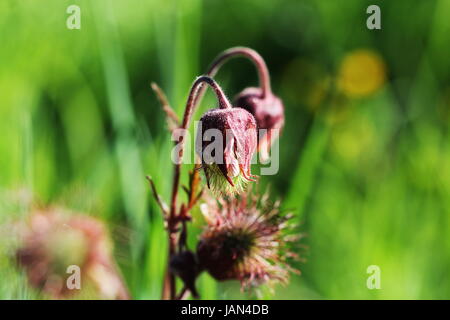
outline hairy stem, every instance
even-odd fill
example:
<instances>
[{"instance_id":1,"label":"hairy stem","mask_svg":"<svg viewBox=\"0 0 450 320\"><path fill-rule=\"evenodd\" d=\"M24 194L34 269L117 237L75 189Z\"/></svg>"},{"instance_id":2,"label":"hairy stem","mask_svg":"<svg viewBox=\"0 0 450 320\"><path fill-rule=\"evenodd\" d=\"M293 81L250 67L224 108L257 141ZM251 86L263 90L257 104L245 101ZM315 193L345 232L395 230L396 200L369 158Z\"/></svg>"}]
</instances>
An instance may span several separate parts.
<instances>
[{"instance_id":1,"label":"hairy stem","mask_svg":"<svg viewBox=\"0 0 450 320\"><path fill-rule=\"evenodd\" d=\"M232 58L237 57L245 57L253 62L258 72L259 79L259 83L262 93L262 98L266 97L267 95L271 93L270 75L266 64L263 58L255 50L245 47L234 47L224 51L216 57L214 61L211 64L208 69L207 75L211 77L215 76L222 65L227 61ZM202 98L205 92L206 87L201 86L200 90L194 102L194 107L196 107L199 102Z\"/></svg>"},{"instance_id":2,"label":"hairy stem","mask_svg":"<svg viewBox=\"0 0 450 320\"><path fill-rule=\"evenodd\" d=\"M182 123L180 129L186 130L189 126L192 115L194 111L194 104L195 98L202 83L207 83L215 91L219 104L220 108L230 108L232 107L219 85L211 78L207 76L199 76L194 82L191 88L186 106L184 115ZM173 219L175 215L176 211L176 203L179 186L180 175L180 171L184 148L184 136L181 134L180 139L177 143L179 143L179 149L178 158L175 164L175 171L174 175L172 193L170 214L169 218Z\"/></svg>"},{"instance_id":3,"label":"hairy stem","mask_svg":"<svg viewBox=\"0 0 450 320\"><path fill-rule=\"evenodd\" d=\"M184 148L184 137L182 134L176 144L179 144L179 152L175 164L172 188L172 193L170 209L168 220L169 261L176 252L177 242L176 234L179 221L177 213L177 199L180 182L181 165ZM220 87L213 79L207 76L199 76L194 82L190 90L182 122L180 129L186 130L189 126L195 107L194 102L199 90L201 84L206 83L214 90L218 100L220 108L233 108ZM165 299L175 299L176 292L175 279L174 275L168 270L166 274L166 278L164 282L163 297Z\"/></svg>"}]
</instances>

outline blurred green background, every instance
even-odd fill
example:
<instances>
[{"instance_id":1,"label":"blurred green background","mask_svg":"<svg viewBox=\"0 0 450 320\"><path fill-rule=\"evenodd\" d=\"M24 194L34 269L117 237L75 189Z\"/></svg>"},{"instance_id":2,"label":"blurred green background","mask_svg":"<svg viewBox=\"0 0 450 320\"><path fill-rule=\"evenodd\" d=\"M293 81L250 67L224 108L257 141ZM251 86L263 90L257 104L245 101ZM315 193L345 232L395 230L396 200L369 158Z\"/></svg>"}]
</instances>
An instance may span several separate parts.
<instances>
[{"instance_id":1,"label":"blurred green background","mask_svg":"<svg viewBox=\"0 0 450 320\"><path fill-rule=\"evenodd\" d=\"M301 252L307 262L297 263L303 275L292 277L290 284L263 297L278 299L450 299L450 145L449 132L450 110L450 0L419 0L373 1L239 0L117 1L95 0L1 0L0 10L0 224L23 219L34 206L59 205L98 217L107 223L115 243L115 255L133 297L137 299L159 299L165 265L167 245L160 212L149 191L145 175L151 175L164 198L169 199L172 165L170 161L171 143L161 108L150 88L150 82L155 81L163 88L176 112L181 115L191 83L222 50L236 45L253 47L265 58L271 73L274 92L282 98L286 107L286 126L280 141L280 169L278 175L261 177L262 185L270 184L274 198L282 197L284 208L293 210L300 225L299 231L306 234ZM0 299L39 298L9 259L8 241L3 237L0 244ZM235 58L219 72L217 79L231 97L244 88L257 83L256 71L248 61ZM197 281L203 299L246 298L235 283L216 283L205 274ZM381 7L382 30L368 30L366 9L372 3ZM81 30L66 29L67 7L73 3L81 7ZM366 285L368 265L378 265L381 269L381 290L369 290ZM202 224L201 216L194 212L195 220L189 240L194 243ZM216 103L209 92L195 117Z\"/></svg>"}]
</instances>

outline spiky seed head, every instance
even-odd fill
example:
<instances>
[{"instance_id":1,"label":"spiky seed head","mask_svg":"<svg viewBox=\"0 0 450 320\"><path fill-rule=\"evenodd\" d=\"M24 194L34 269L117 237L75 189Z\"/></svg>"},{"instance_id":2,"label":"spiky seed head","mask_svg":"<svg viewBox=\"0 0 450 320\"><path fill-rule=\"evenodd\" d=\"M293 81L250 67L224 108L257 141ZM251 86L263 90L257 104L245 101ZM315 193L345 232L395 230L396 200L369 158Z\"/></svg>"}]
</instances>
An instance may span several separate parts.
<instances>
[{"instance_id":1,"label":"spiky seed head","mask_svg":"<svg viewBox=\"0 0 450 320\"><path fill-rule=\"evenodd\" d=\"M269 196L257 197L249 192L243 194L239 197L222 199L218 201L211 200L201 206L202 212L208 221L197 247L197 254L199 263L211 276L220 281L236 279L240 281L243 289L249 289L268 283L270 287L277 282L287 283L290 271L297 272L290 265L288 260L296 255L290 250L290 242L296 239L286 234L289 226L289 215L280 215L279 203L272 203L267 200Z\"/></svg>"},{"instance_id":2,"label":"spiky seed head","mask_svg":"<svg viewBox=\"0 0 450 320\"><path fill-rule=\"evenodd\" d=\"M72 214L62 209L53 209L38 210L30 214L30 218L21 235L21 244L16 253L18 263L25 269L30 285L39 290L49 297L57 299L71 297L75 292L104 299L123 299L128 298L128 293L117 270L112 257L112 246L105 227L100 221L82 214ZM68 288L66 281L70 275L67 271L69 266L75 266L79 267L82 279L89 279L89 281L84 281L81 290L72 290Z\"/></svg>"},{"instance_id":3,"label":"spiky seed head","mask_svg":"<svg viewBox=\"0 0 450 320\"><path fill-rule=\"evenodd\" d=\"M257 141L256 122L253 116L247 111L241 108L223 108L221 109L212 109L208 111L201 117L197 133L196 150L202 160L202 166L204 170L209 188L216 194L229 194L238 193L242 191L248 181L253 181L251 171L251 160L256 149L257 145Z\"/></svg>"}]
</instances>

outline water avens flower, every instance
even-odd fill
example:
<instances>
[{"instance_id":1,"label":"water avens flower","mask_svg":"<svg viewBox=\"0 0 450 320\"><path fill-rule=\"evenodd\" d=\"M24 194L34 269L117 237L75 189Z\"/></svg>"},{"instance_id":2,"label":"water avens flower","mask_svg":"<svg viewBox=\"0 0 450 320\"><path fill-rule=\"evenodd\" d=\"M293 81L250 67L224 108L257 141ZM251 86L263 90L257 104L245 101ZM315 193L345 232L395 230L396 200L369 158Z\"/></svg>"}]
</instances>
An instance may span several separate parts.
<instances>
[{"instance_id":1,"label":"water avens flower","mask_svg":"<svg viewBox=\"0 0 450 320\"><path fill-rule=\"evenodd\" d=\"M256 150L260 150L262 158L267 158L270 146L284 125L284 108L281 100L271 92L268 69L261 56L250 48L233 48L222 53L213 63L207 75L199 76L193 83L190 90L183 117L180 121L157 86L153 86L172 125L170 130L178 136L175 140L175 151L172 155L174 170L170 208L161 200L151 179L149 179L154 196L164 215L168 238L168 267L164 277L162 299L182 299L189 291L196 297L195 280L199 273L206 270L217 280L240 279L243 288L251 288L264 283L287 282L289 271L293 271L286 260L294 255L287 246L292 239L284 236L288 218L279 214L279 204L267 205L265 195L261 199L242 192L248 181L254 181L251 171L251 160ZM256 65L260 79L260 88L249 87L237 96L235 106L231 104L220 87L212 77L226 60L235 56L243 56L249 58ZM212 88L216 96L219 106L204 113L198 126L195 149L200 158L190 176L189 187L182 186L188 194L188 201L179 205L178 197L186 133L197 105L201 98L206 84ZM187 249L187 223L191 220L190 211L196 202L207 197L203 190L197 193L195 187L200 179L198 169L204 170L208 186L218 198L208 204L206 216L208 223L199 242L195 253ZM178 295L176 277L184 281L184 287Z\"/></svg>"},{"instance_id":2,"label":"water avens flower","mask_svg":"<svg viewBox=\"0 0 450 320\"><path fill-rule=\"evenodd\" d=\"M214 77L222 65L231 58L240 57L244 57L252 61L257 69L260 83L259 87L248 87L236 96L233 105L247 110L253 115L256 121L258 129L263 129L258 136L258 145L257 149L260 153L263 160L268 158L268 153L272 144L279 135L284 125L284 106L281 99L272 93L270 81L270 75L266 63L259 53L252 49L244 47L236 47L225 50L217 56L208 69L207 75ZM203 88L201 88L194 105L201 99L203 92Z\"/></svg>"},{"instance_id":3,"label":"water avens flower","mask_svg":"<svg viewBox=\"0 0 450 320\"><path fill-rule=\"evenodd\" d=\"M238 193L242 191L248 181L254 181L251 172L251 160L256 149L257 145L257 134L256 130L257 126L254 117L247 111L241 108L232 108L228 101L219 88L220 94L224 103L219 103L220 108L212 109L208 111L201 117L197 133L196 150L202 161L202 166L206 176L208 186L215 194L229 194Z\"/></svg>"},{"instance_id":4,"label":"water avens flower","mask_svg":"<svg viewBox=\"0 0 450 320\"><path fill-rule=\"evenodd\" d=\"M211 276L220 281L229 280L239 280L243 289L250 289L266 283L271 287L275 283L287 283L290 271L297 272L288 263L289 258L296 256L289 249L290 243L296 239L286 233L289 228L289 215L280 215L279 203L269 203L267 194L260 198L248 192L243 194L239 197L223 199L215 201L211 200L201 207L207 223L197 248L197 255L200 266L206 270Z\"/></svg>"},{"instance_id":5,"label":"water avens flower","mask_svg":"<svg viewBox=\"0 0 450 320\"><path fill-rule=\"evenodd\" d=\"M237 183L241 177L251 181L250 162L256 147L257 136L256 131L256 122L251 114L242 109L233 110L232 106L218 84L211 78L207 76L201 76L196 78L191 87L181 123L177 129L185 133L188 128L195 109L195 102L202 84L206 83L214 90L220 109L210 111L204 118L206 126L222 133L228 129L232 132L230 140L225 140L226 151L223 147L217 150L218 161L205 160L203 153L205 147L202 133L197 137L196 146L196 152L200 155L202 166L206 175L208 186L218 193L232 193L240 190L241 183ZM189 203L178 208L177 201L180 184L181 168L185 142L183 133L176 141L178 151L175 155L174 164L174 170L170 208L166 214L169 248L169 260L176 254L178 225L182 221L188 219L188 213L193 203L197 201L197 196L191 194ZM168 268L164 281L162 298L167 299L174 299L176 290L175 273ZM219 140L223 141L223 137ZM236 121L236 123L229 122Z\"/></svg>"},{"instance_id":6,"label":"water avens flower","mask_svg":"<svg viewBox=\"0 0 450 320\"><path fill-rule=\"evenodd\" d=\"M284 107L281 99L269 92L264 93L263 89L256 87L250 87L243 90L235 99L234 105L245 109L251 113L254 116L258 126L258 132L260 132L258 136L258 151L260 151L263 159L266 159L271 146L281 131L284 125Z\"/></svg>"}]
</instances>

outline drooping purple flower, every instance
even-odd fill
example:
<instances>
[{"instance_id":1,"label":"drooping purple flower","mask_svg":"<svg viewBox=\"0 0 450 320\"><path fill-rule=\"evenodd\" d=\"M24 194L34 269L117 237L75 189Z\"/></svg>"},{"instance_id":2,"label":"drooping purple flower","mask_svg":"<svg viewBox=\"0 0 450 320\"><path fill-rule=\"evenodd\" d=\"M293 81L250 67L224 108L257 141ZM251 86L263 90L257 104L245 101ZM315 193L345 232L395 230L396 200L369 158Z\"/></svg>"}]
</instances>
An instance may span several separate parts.
<instances>
[{"instance_id":1,"label":"drooping purple flower","mask_svg":"<svg viewBox=\"0 0 450 320\"><path fill-rule=\"evenodd\" d=\"M201 117L198 130L196 146L196 150L202 160L202 164L207 180L208 185L214 192L228 194L242 191L246 181L253 181L251 171L251 160L256 149L257 145L257 141L256 122L253 116L247 111L241 108L220 108L209 110Z\"/></svg>"},{"instance_id":2,"label":"drooping purple flower","mask_svg":"<svg viewBox=\"0 0 450 320\"><path fill-rule=\"evenodd\" d=\"M263 157L267 157L267 154L272 144L283 128L284 124L284 107L281 99L270 92L263 93L262 89L258 87L250 87L243 90L235 99L234 105L247 110L253 115L257 123L258 129L261 133L258 137L258 150L262 153ZM260 129L265 129L265 131L260 131Z\"/></svg>"},{"instance_id":3,"label":"drooping purple flower","mask_svg":"<svg viewBox=\"0 0 450 320\"><path fill-rule=\"evenodd\" d=\"M216 57L208 68L207 75L214 77L222 66L229 60L238 57L243 57L250 60L255 66L257 70L259 78L259 87L249 87L243 90L235 99L234 106L246 109L254 116L257 123L259 134L258 135L258 146L257 150L261 153L262 159L267 158L269 150L273 143L279 135L284 125L284 107L281 99L272 92L269 71L266 63L262 56L256 51L250 48L244 47L233 47L222 52ZM201 100L204 91L203 88L195 99L195 104ZM266 131L259 131L259 129L263 129Z\"/></svg>"}]
</instances>

